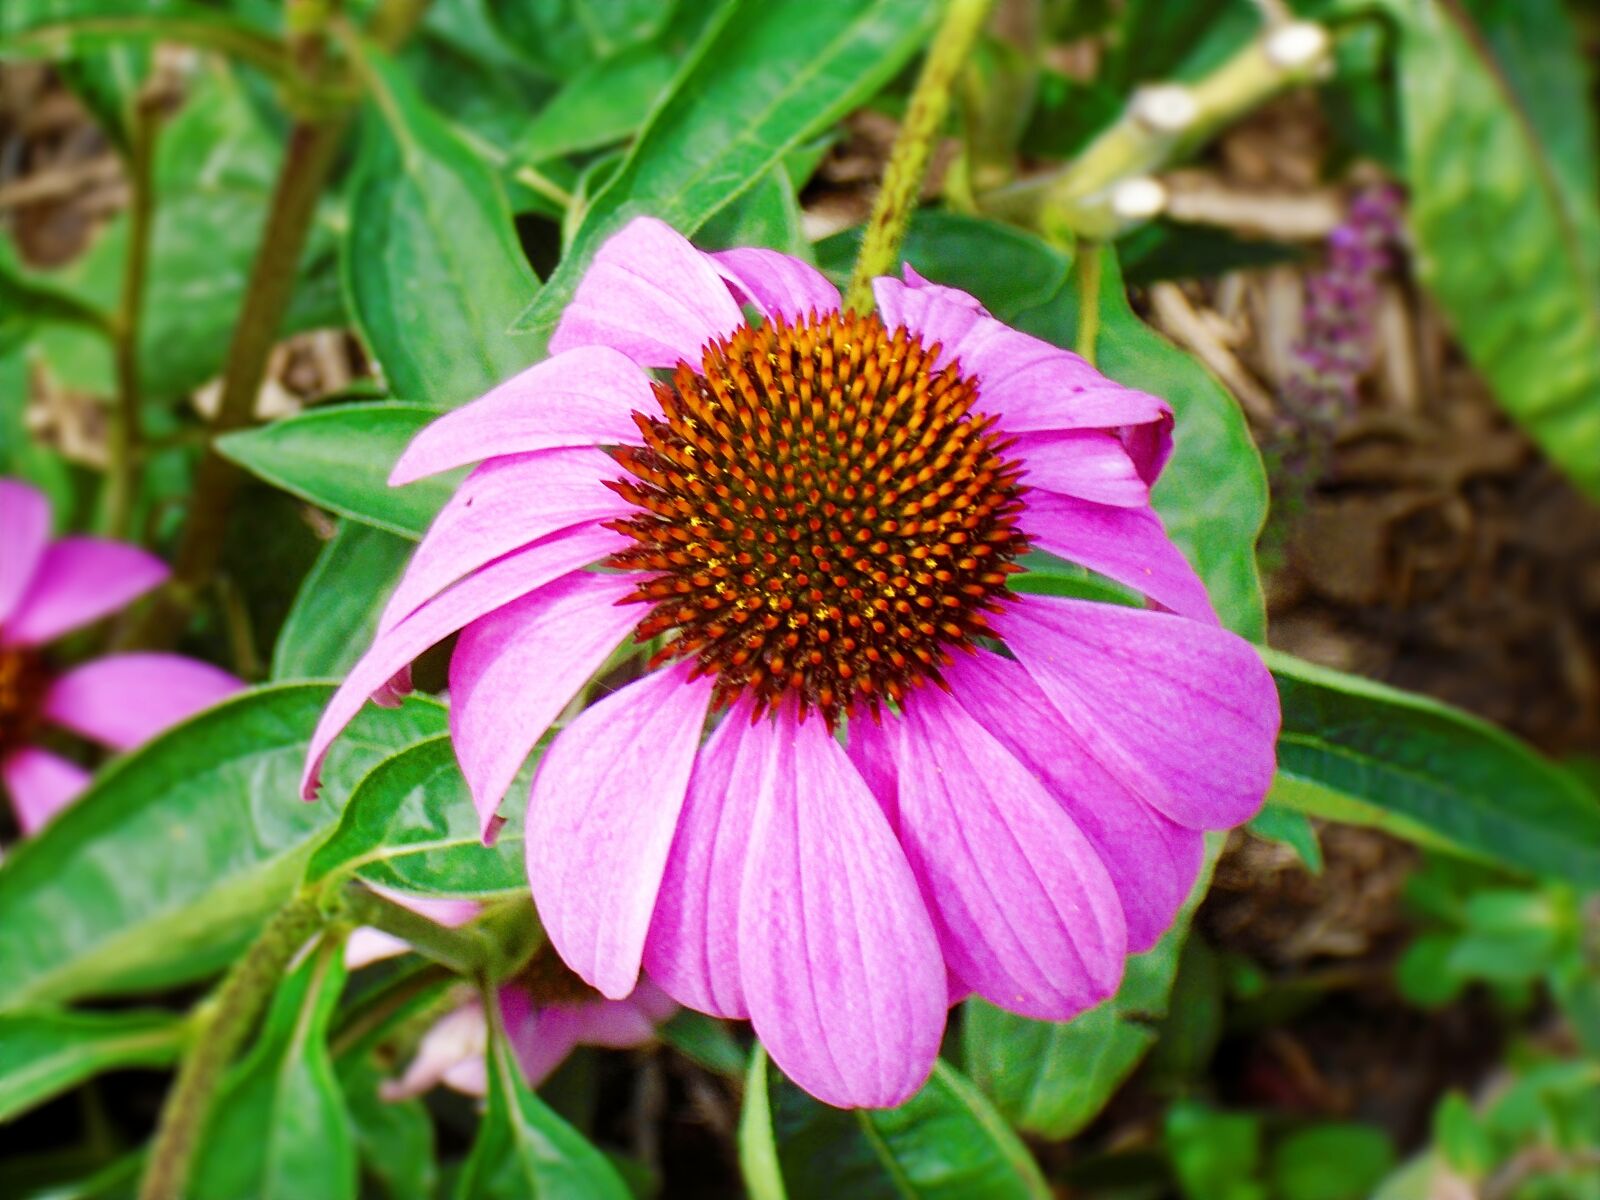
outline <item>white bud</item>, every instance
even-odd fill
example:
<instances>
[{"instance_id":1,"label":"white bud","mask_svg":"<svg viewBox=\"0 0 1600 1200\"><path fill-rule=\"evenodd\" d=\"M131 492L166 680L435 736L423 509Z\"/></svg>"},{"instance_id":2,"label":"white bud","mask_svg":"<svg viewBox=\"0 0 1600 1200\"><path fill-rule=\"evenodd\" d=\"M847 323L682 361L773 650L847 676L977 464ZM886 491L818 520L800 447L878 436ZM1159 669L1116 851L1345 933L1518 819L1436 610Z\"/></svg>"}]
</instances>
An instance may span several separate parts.
<instances>
[{"instance_id":1,"label":"white bud","mask_svg":"<svg viewBox=\"0 0 1600 1200\"><path fill-rule=\"evenodd\" d=\"M1181 84L1166 83L1142 87L1135 94L1132 104L1133 113L1138 120L1154 131L1169 134L1177 134L1188 128L1198 116L1198 106L1190 90Z\"/></svg>"},{"instance_id":2,"label":"white bud","mask_svg":"<svg viewBox=\"0 0 1600 1200\"><path fill-rule=\"evenodd\" d=\"M1322 26L1309 22L1293 22L1275 29L1267 35L1264 44L1264 52L1270 63L1286 71L1298 71L1310 66L1325 55L1329 46L1329 36Z\"/></svg>"},{"instance_id":3,"label":"white bud","mask_svg":"<svg viewBox=\"0 0 1600 1200\"><path fill-rule=\"evenodd\" d=\"M1112 190L1110 205L1114 215L1122 221L1141 221L1150 219L1161 213L1166 207L1168 196L1166 187L1156 179L1146 176L1141 176L1119 182Z\"/></svg>"}]
</instances>

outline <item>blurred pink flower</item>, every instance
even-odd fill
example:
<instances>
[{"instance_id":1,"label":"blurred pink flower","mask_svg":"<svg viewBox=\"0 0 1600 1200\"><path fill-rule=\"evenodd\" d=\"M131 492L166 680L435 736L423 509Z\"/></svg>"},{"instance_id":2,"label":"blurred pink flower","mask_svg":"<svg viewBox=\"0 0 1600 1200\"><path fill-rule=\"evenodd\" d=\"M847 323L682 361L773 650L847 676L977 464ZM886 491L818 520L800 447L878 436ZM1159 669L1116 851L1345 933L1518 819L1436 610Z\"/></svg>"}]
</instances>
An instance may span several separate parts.
<instances>
[{"instance_id":1,"label":"blurred pink flower","mask_svg":"<svg viewBox=\"0 0 1600 1200\"><path fill-rule=\"evenodd\" d=\"M58 673L40 648L47 642L117 611L166 579L167 569L158 559L131 545L76 535L50 541L50 512L45 496L24 483L0 478L0 775L24 834L36 831L85 787L90 775L83 767L33 743L44 726L51 723L116 750L132 749L167 727L223 699L243 685L234 676L208 664L172 654L132 653L107 656Z\"/></svg>"},{"instance_id":2,"label":"blurred pink flower","mask_svg":"<svg viewBox=\"0 0 1600 1200\"><path fill-rule=\"evenodd\" d=\"M1230 827L1254 815L1272 776L1279 705L1271 679L1251 646L1220 627L1203 587L1150 506L1149 488L1170 453L1171 411L1162 400L1109 381L1079 357L1004 326L968 295L916 275L875 280L876 314L841 314L839 292L807 263L759 248L705 255L661 222L639 218L602 246L551 340L552 357L425 429L396 464L394 485L481 460L435 521L381 619L374 643L332 700L313 739L304 788L311 797L326 747L369 697L388 703L408 688L411 660L459 629L449 677L453 742L488 839L504 792L538 740L627 637L658 647L642 675L588 707L556 736L536 772L525 823L529 883L553 945L576 973L609 998L632 994L642 967L676 1001L716 1016L750 1019L778 1066L814 1095L837 1106L893 1106L914 1092L932 1070L950 1002L970 992L1029 1017L1066 1020L1114 992L1127 954L1152 946L1196 878L1204 829ZM1008 586L1028 549L1059 555L1143 593L1155 610L1020 593Z\"/></svg>"}]
</instances>

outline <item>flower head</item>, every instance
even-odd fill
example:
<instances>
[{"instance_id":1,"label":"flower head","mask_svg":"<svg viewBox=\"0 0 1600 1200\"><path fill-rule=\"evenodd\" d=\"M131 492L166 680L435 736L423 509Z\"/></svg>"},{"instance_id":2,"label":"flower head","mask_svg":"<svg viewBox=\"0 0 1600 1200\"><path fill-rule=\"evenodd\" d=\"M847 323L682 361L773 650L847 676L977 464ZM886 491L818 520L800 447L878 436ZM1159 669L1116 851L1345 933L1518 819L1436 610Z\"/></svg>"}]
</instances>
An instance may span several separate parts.
<instances>
[{"instance_id":1,"label":"flower head","mask_svg":"<svg viewBox=\"0 0 1600 1200\"><path fill-rule=\"evenodd\" d=\"M59 671L43 648L52 640L117 611L166 579L166 566L136 546L75 535L51 541L49 504L40 492L15 480L0 479L0 775L24 834L33 832L80 793L90 777L85 769L36 743L46 726L54 725L116 750L132 749L167 727L216 702L242 686L236 678L208 664L171 654L133 653L109 656Z\"/></svg>"},{"instance_id":2,"label":"flower head","mask_svg":"<svg viewBox=\"0 0 1600 1200\"><path fill-rule=\"evenodd\" d=\"M622 642L645 643L637 677L584 710L554 738L534 777L526 826L529 882L552 944L572 970L608 998L629 996L643 969L674 1000L712 1015L750 1019L778 1065L813 1094L836 1105L894 1105L912 1094L932 1069L950 1002L972 992L1026 1016L1065 1020L1112 993L1128 953L1149 948L1171 921L1199 869L1202 829L1230 827L1255 813L1271 778L1278 711L1272 680L1249 645L1220 628L1203 587L1150 508L1149 488L1170 453L1171 411L1162 400L1108 381L1080 358L1004 326L968 295L917 276L875 281L876 313L841 313L839 292L809 265L767 250L703 254L659 221L637 219L602 247L551 341L552 357L422 431L395 467L393 484L480 461L428 532L382 618L374 643L333 699L313 740L306 794L327 746L365 701L405 690L412 658L459 629L450 669L452 737L486 834L523 759ZM1014 591L1029 549L1066 558L1144 594L1144 610Z\"/></svg>"}]
</instances>

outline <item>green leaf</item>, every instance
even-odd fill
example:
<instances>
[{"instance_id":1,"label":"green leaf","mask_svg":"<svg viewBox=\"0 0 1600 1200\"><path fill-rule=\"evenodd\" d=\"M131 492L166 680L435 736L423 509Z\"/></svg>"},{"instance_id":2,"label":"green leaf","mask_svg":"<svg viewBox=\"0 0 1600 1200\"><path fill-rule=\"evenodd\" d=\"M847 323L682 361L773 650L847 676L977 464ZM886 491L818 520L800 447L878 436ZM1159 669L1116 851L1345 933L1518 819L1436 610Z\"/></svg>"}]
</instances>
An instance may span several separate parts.
<instances>
[{"instance_id":1,"label":"green leaf","mask_svg":"<svg viewBox=\"0 0 1600 1200\"><path fill-rule=\"evenodd\" d=\"M1600 877L1600 803L1573 777L1503 731L1437 702L1304 662L1277 652L1263 651L1277 682L1284 715L1272 801L1323 818L1386 829L1398 836L1537 875L1561 877L1589 887Z\"/></svg>"},{"instance_id":2,"label":"green leaf","mask_svg":"<svg viewBox=\"0 0 1600 1200\"><path fill-rule=\"evenodd\" d=\"M1121 987L1113 998L1066 1023L1052 1023L1016 1016L978 999L966 1002L962 1029L964 1060L974 1082L992 1098L1001 1112L1019 1129L1055 1139L1068 1137L1090 1123L1157 1040L1156 1023L1165 1016L1193 912L1206 893L1222 838L1207 837L1207 854L1199 878L1173 926L1149 952L1129 957Z\"/></svg>"},{"instance_id":3,"label":"green leaf","mask_svg":"<svg viewBox=\"0 0 1600 1200\"><path fill-rule=\"evenodd\" d=\"M1051 1193L1027 1149L978 1090L942 1061L937 1062L926 1086L899 1108L839 1110L817 1101L787 1079L759 1048L752 1061L740 1131L740 1160L746 1184L754 1200L941 1200L1008 1200L1012 1198L1047 1198Z\"/></svg>"},{"instance_id":4,"label":"green leaf","mask_svg":"<svg viewBox=\"0 0 1600 1200\"><path fill-rule=\"evenodd\" d=\"M182 1018L163 1012L75 1012L43 1011L0 1015L0 1123L106 1070L133 1067L162 1067L177 1059L186 1030Z\"/></svg>"},{"instance_id":5,"label":"green leaf","mask_svg":"<svg viewBox=\"0 0 1600 1200\"><path fill-rule=\"evenodd\" d=\"M646 124L623 164L588 207L560 265L518 323L545 343L599 245L638 215L655 215L687 235L692 234L715 212L761 179L799 142L837 120L868 97L905 64L923 40L938 9L919 0L839 0L823 5L800 0L737 0L709 29Z\"/></svg>"},{"instance_id":6,"label":"green leaf","mask_svg":"<svg viewBox=\"0 0 1600 1200\"><path fill-rule=\"evenodd\" d=\"M1188 1200L1267 1200L1266 1190L1253 1180L1261 1159L1261 1118L1241 1113L1219 1113L1198 1102L1182 1101L1168 1109L1165 1131L1167 1146L1182 1194Z\"/></svg>"},{"instance_id":7,"label":"green leaf","mask_svg":"<svg viewBox=\"0 0 1600 1200\"><path fill-rule=\"evenodd\" d=\"M1260 838L1288 846L1312 874L1320 874L1324 864L1320 843L1315 827L1303 812L1276 804L1267 804L1246 826L1249 832Z\"/></svg>"},{"instance_id":8,"label":"green leaf","mask_svg":"<svg viewBox=\"0 0 1600 1200\"><path fill-rule=\"evenodd\" d=\"M1582 116L1589 108L1575 35L1552 0L1540 0L1518 19L1538 28L1537 57L1521 60L1491 53L1492 42L1466 23L1458 7L1431 0L1388 0L1401 28L1398 58L1407 173L1411 192L1409 216L1421 277L1441 306L1475 366L1483 373L1503 406L1582 487L1600 496L1600 210L1596 206L1591 125ZM1475 4L1510 20L1510 6Z\"/></svg>"},{"instance_id":9,"label":"green leaf","mask_svg":"<svg viewBox=\"0 0 1600 1200\"><path fill-rule=\"evenodd\" d=\"M341 521L300 588L279 635L272 658L271 677L276 680L302 678L338 678L347 673L371 643L382 610L414 549L414 543L377 528L351 521Z\"/></svg>"},{"instance_id":10,"label":"green leaf","mask_svg":"<svg viewBox=\"0 0 1600 1200\"><path fill-rule=\"evenodd\" d=\"M368 707L336 742L323 773L323 799L309 804L298 799L298 782L312 729L334 689L327 685L275 685L243 693L169 731L103 770L81 798L0 864L0 961L7 965L0 1010L86 995L162 987L205 976L230 962L293 891L316 840L334 824L346 791L377 761L445 727L445 710L433 701L412 698L396 711Z\"/></svg>"},{"instance_id":11,"label":"green leaf","mask_svg":"<svg viewBox=\"0 0 1600 1200\"><path fill-rule=\"evenodd\" d=\"M472 1150L456 1185L455 1200L555 1200L571 1196L600 1200L628 1200L630 1192L607 1158L544 1103L523 1079L500 1023L497 1002L487 1005L491 1015L491 1033L488 1054L489 1091L487 1109Z\"/></svg>"},{"instance_id":12,"label":"green leaf","mask_svg":"<svg viewBox=\"0 0 1600 1200\"><path fill-rule=\"evenodd\" d=\"M72 511L74 498L71 478L67 467L61 457L38 443L28 427L29 374L23 346L7 348L4 338L0 336L0 474L21 478L40 488L49 497L53 512L64 515Z\"/></svg>"},{"instance_id":13,"label":"green leaf","mask_svg":"<svg viewBox=\"0 0 1600 1200\"><path fill-rule=\"evenodd\" d=\"M316 851L307 868L307 881L318 881L334 875L357 877L368 883L436 897L486 898L526 891L521 820L508 822L492 848L482 844L477 816L448 736L439 736L410 747L377 765L357 786L333 835Z\"/></svg>"},{"instance_id":14,"label":"green leaf","mask_svg":"<svg viewBox=\"0 0 1600 1200\"><path fill-rule=\"evenodd\" d=\"M488 11L508 43L531 65L551 75L564 78L583 71L659 34L677 6L672 0L487 0Z\"/></svg>"},{"instance_id":15,"label":"green leaf","mask_svg":"<svg viewBox=\"0 0 1600 1200\"><path fill-rule=\"evenodd\" d=\"M244 21L227 7L184 0L8 0L0 10L0 49L9 54L35 54L63 58L82 50L117 45L131 41L171 41L208 49L250 63L272 74L286 74L288 64L280 41L268 31Z\"/></svg>"},{"instance_id":16,"label":"green leaf","mask_svg":"<svg viewBox=\"0 0 1600 1200\"><path fill-rule=\"evenodd\" d=\"M701 230L695 241L706 250L756 246L772 248L808 261L812 258L812 250L803 230L801 214L793 183L784 165L780 163L771 170L750 190L715 214Z\"/></svg>"},{"instance_id":17,"label":"green leaf","mask_svg":"<svg viewBox=\"0 0 1600 1200\"><path fill-rule=\"evenodd\" d=\"M1296 1132L1279 1142L1271 1153L1270 1174L1275 1195L1283 1200L1365 1200L1394 1168L1397 1159L1390 1139L1380 1128L1355 1122L1329 1122Z\"/></svg>"},{"instance_id":18,"label":"green leaf","mask_svg":"<svg viewBox=\"0 0 1600 1200\"><path fill-rule=\"evenodd\" d=\"M391 469L413 437L439 413L423 405L379 402L318 407L267 425L226 435L215 442L219 452L271 484L342 516L412 540L420 539L435 515L453 493L464 472L437 475L400 488L391 488L387 481Z\"/></svg>"},{"instance_id":19,"label":"green leaf","mask_svg":"<svg viewBox=\"0 0 1600 1200\"><path fill-rule=\"evenodd\" d=\"M647 117L650 107L665 90L677 68L677 60L664 48L654 43L637 45L596 63L572 78L526 125L510 156L513 160L533 164L572 153L596 150L631 137Z\"/></svg>"},{"instance_id":20,"label":"green leaf","mask_svg":"<svg viewBox=\"0 0 1600 1200\"><path fill-rule=\"evenodd\" d=\"M1267 509L1267 482L1260 458L1239 406L1200 363L1147 327L1130 309L1113 251L1103 249L1096 352L1098 369L1115 380L1165 398L1175 409L1174 454L1153 492L1153 502L1172 537L1203 580L1226 626L1253 640L1264 639L1265 613L1254 549ZM928 211L914 219L901 257L930 279L970 291L1001 321L1065 348L1076 349L1079 309L1078 282L1074 261L1061 250L1021 230L978 218ZM837 281L847 277L859 231L850 231L818 245L818 259Z\"/></svg>"},{"instance_id":21,"label":"green leaf","mask_svg":"<svg viewBox=\"0 0 1600 1200\"><path fill-rule=\"evenodd\" d=\"M377 1181L383 1195L392 1200L433 1200L437 1192L438 1167L434 1159L434 1125L422 1101L416 1098L396 1101L381 1098L378 1088L385 1077L369 1059L352 1057L335 1065L352 1123L363 1171Z\"/></svg>"},{"instance_id":22,"label":"green leaf","mask_svg":"<svg viewBox=\"0 0 1600 1200\"><path fill-rule=\"evenodd\" d=\"M194 1195L209 1197L252 1197L256 1200L355 1199L357 1188L355 1141L351 1121L327 1050L327 1031L345 979L342 938L327 937L282 981L255 1048L225 1086L201 1140L194 1168Z\"/></svg>"},{"instance_id":23,"label":"green leaf","mask_svg":"<svg viewBox=\"0 0 1600 1200\"><path fill-rule=\"evenodd\" d=\"M364 126L342 265L351 304L362 333L395 397L443 409L474 399L532 362L537 348L532 339L507 332L538 286L515 231L511 210L496 173L451 127L422 101L407 78L387 59L373 52L366 57L373 105Z\"/></svg>"},{"instance_id":24,"label":"green leaf","mask_svg":"<svg viewBox=\"0 0 1600 1200\"><path fill-rule=\"evenodd\" d=\"M109 337L111 320L106 312L90 304L71 291L55 284L48 277L27 270L19 263L8 240L0 240L0 346L11 338L29 333L36 325L61 324L81 327L100 337Z\"/></svg>"}]
</instances>

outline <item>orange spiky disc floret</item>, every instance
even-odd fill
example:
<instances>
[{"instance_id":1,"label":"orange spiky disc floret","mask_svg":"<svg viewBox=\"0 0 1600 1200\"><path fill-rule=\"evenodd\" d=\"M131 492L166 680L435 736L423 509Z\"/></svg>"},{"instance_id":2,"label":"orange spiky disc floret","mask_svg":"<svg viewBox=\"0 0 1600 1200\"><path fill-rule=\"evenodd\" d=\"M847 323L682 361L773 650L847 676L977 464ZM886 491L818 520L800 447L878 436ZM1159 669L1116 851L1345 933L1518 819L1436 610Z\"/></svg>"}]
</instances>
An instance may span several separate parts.
<instances>
[{"instance_id":1,"label":"orange spiky disc floret","mask_svg":"<svg viewBox=\"0 0 1600 1200\"><path fill-rule=\"evenodd\" d=\"M794 697L800 718L815 710L833 727L841 714L903 701L911 688L939 678L955 647L971 648L1008 592L1005 585L1028 541L1015 527L1022 509L1021 464L1004 456L1009 444L990 418L973 412L979 386L953 363L935 372L938 350L902 327L890 332L876 315L832 314L744 328L706 346L699 372L680 362L669 384L654 385L665 419L634 414L644 446L618 448L614 457L631 476L609 485L643 511L611 525L637 543L607 560L611 567L651 573L629 598L654 605L636 630L639 641L670 635L652 663L693 657L696 674L715 675L714 705L722 706L747 693L760 713Z\"/></svg>"},{"instance_id":2,"label":"orange spiky disc floret","mask_svg":"<svg viewBox=\"0 0 1600 1200\"><path fill-rule=\"evenodd\" d=\"M44 697L50 684L43 656L30 648L0 647L0 753L18 748L29 743L41 722Z\"/></svg>"}]
</instances>

